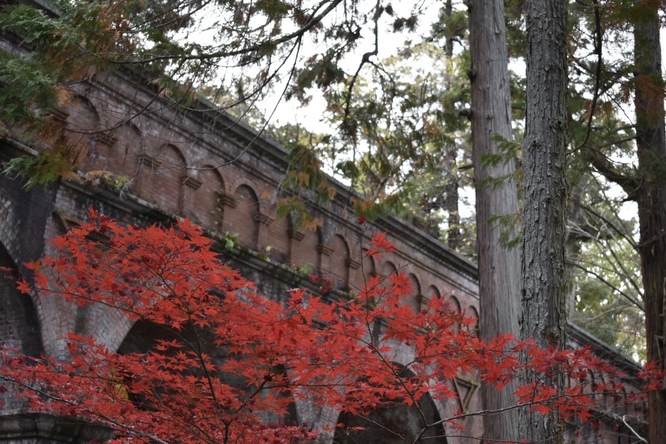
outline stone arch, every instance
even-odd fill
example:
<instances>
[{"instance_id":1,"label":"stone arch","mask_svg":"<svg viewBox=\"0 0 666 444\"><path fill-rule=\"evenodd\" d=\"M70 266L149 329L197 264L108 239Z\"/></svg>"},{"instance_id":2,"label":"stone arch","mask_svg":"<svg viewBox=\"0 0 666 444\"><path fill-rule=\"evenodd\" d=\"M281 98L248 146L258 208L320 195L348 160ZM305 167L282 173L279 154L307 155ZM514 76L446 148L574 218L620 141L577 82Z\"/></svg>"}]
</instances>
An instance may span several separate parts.
<instances>
[{"instance_id":1,"label":"stone arch","mask_svg":"<svg viewBox=\"0 0 666 444\"><path fill-rule=\"evenodd\" d=\"M178 148L171 144L161 145L152 155L142 154L138 156L139 170L139 194L147 200L158 205L162 209L171 213L182 214L184 192L183 188L187 169L187 163L185 157Z\"/></svg>"},{"instance_id":2,"label":"stone arch","mask_svg":"<svg viewBox=\"0 0 666 444\"><path fill-rule=\"evenodd\" d=\"M419 312L421 308L421 300L422 296L421 287L419 280L415 274L411 273L408 275L411 281L412 287L409 297L407 297L403 303L411 308L415 312Z\"/></svg>"},{"instance_id":3,"label":"stone arch","mask_svg":"<svg viewBox=\"0 0 666 444\"><path fill-rule=\"evenodd\" d=\"M19 292L11 278L4 272L0 272L0 345L15 347L30 356L37 356L44 352L39 327L39 320L36 309L31 298ZM18 269L7 248L0 242L0 267L11 269L11 275L18 277Z\"/></svg>"},{"instance_id":4,"label":"stone arch","mask_svg":"<svg viewBox=\"0 0 666 444\"><path fill-rule=\"evenodd\" d=\"M183 326L177 333L167 327L143 319L135 322L125 337L118 349L119 354L124 355L135 353L144 354L155 348L159 340L186 342L190 344L199 344L202 352L206 354L214 364L219 364L228 359L242 359L242 356L236 356L228 351L227 347L218 345L214 332L210 329L198 329L195 336L192 326ZM294 399L290 396L291 402L287 409L287 413L282 418L272 414L262 418L268 422L274 422L279 421L289 423L299 423L298 416ZM246 383L240 375L225 373L219 378L223 383L238 389L244 390L248 388ZM272 368L272 372L287 373L283 367Z\"/></svg>"},{"instance_id":5,"label":"stone arch","mask_svg":"<svg viewBox=\"0 0 666 444\"><path fill-rule=\"evenodd\" d=\"M75 333L95 339L99 343L104 345L110 350L117 350L126 336L132 326L133 322L124 315L122 311L110 306L104 304L94 303L77 308Z\"/></svg>"},{"instance_id":6,"label":"stone arch","mask_svg":"<svg viewBox=\"0 0 666 444\"><path fill-rule=\"evenodd\" d=\"M397 267L390 261L384 261L381 266L381 276L385 279L389 277L391 275L397 272Z\"/></svg>"},{"instance_id":7,"label":"stone arch","mask_svg":"<svg viewBox=\"0 0 666 444\"><path fill-rule=\"evenodd\" d=\"M307 229L301 230L293 223L290 233L291 244L290 253L290 260L292 264L304 272L311 273L320 273L320 252L321 238L319 229Z\"/></svg>"},{"instance_id":8,"label":"stone arch","mask_svg":"<svg viewBox=\"0 0 666 444\"><path fill-rule=\"evenodd\" d=\"M461 309L461 305L459 301L455 296L451 295L447 300L447 305L449 306L449 310L454 314L454 316L458 317L462 314ZM459 331L461 325L460 322L455 322L454 329L456 332Z\"/></svg>"},{"instance_id":9,"label":"stone arch","mask_svg":"<svg viewBox=\"0 0 666 444\"><path fill-rule=\"evenodd\" d=\"M375 409L366 415L356 415L346 412L340 413L336 422L336 427L333 442L337 444L354 444L358 443L371 444L395 444L415 441L418 436L426 442L436 444L446 444L447 440L441 427L431 427L420 435L421 430L428 424L439 423L441 419L437 407L430 396L426 394L421 399L418 406L411 406L387 403ZM400 370L400 376L406 378L414 375L409 369L394 363Z\"/></svg>"},{"instance_id":10,"label":"stone arch","mask_svg":"<svg viewBox=\"0 0 666 444\"><path fill-rule=\"evenodd\" d=\"M112 136L115 141L114 145L109 148L105 166L108 165L114 172L123 174L132 178L137 172L136 165L133 160L138 156L144 152L144 140L142 132L136 125L131 122L127 122L114 129Z\"/></svg>"},{"instance_id":11,"label":"stone arch","mask_svg":"<svg viewBox=\"0 0 666 444\"><path fill-rule=\"evenodd\" d=\"M292 240L291 234L293 230L292 226L292 221L290 215L282 217L278 217L273 213L274 220L267 226L267 245L265 246L266 254L272 259L281 263L290 263Z\"/></svg>"},{"instance_id":12,"label":"stone arch","mask_svg":"<svg viewBox=\"0 0 666 444\"><path fill-rule=\"evenodd\" d=\"M469 306L467 310L466 311L465 316L468 317L472 318L476 321L468 326L468 327L472 333L473 332L477 337L479 334L479 317L478 310L473 306Z\"/></svg>"},{"instance_id":13,"label":"stone arch","mask_svg":"<svg viewBox=\"0 0 666 444\"><path fill-rule=\"evenodd\" d=\"M225 225L227 230L237 234L236 241L241 245L253 249L257 247L259 228L258 216L260 210L258 197L254 189L248 185L242 184L237 187L234 194L234 198L236 202L236 206L230 211L228 217L225 213ZM229 222L227 226L226 221Z\"/></svg>"},{"instance_id":14,"label":"stone arch","mask_svg":"<svg viewBox=\"0 0 666 444\"><path fill-rule=\"evenodd\" d=\"M377 275L377 272L375 260L370 256L364 254L360 259L360 266L355 270L354 270L352 282L355 284L353 285L359 289L364 288L371 278Z\"/></svg>"},{"instance_id":15,"label":"stone arch","mask_svg":"<svg viewBox=\"0 0 666 444\"><path fill-rule=\"evenodd\" d=\"M334 288L341 290L349 290L349 273L351 260L349 247L345 239L340 235L337 234L332 237L330 244L331 254L328 263L328 270L322 270L322 272L330 278L334 284Z\"/></svg>"},{"instance_id":16,"label":"stone arch","mask_svg":"<svg viewBox=\"0 0 666 444\"><path fill-rule=\"evenodd\" d=\"M224 206L221 199L225 194L225 187L223 177L216 168L210 165L205 165L197 171L196 178L192 175L189 180L190 186L186 182L187 189L190 193L185 202L185 214L204 227L214 231L221 231L223 226Z\"/></svg>"},{"instance_id":17,"label":"stone arch","mask_svg":"<svg viewBox=\"0 0 666 444\"><path fill-rule=\"evenodd\" d=\"M6 193L0 193L0 244L5 254L6 267L23 273L27 271L21 262L33 260L43 255L46 247L45 234L54 234L53 227L52 203L55 195L61 188L47 192L37 187L29 191L15 189L10 185L5 188ZM60 359L66 357L66 344L64 339L73 327L76 305L55 297L44 297L34 294L29 298L31 302L25 302L22 295L12 297L11 307L17 309L23 304L29 304L32 310L26 308L24 313L31 313L29 325L36 329L38 338L34 340L39 343L40 352Z\"/></svg>"},{"instance_id":18,"label":"stone arch","mask_svg":"<svg viewBox=\"0 0 666 444\"><path fill-rule=\"evenodd\" d=\"M84 169L98 168L99 159L105 157L108 149L108 142L97 133L100 123L99 113L93 104L86 97L79 95L75 95L72 99L69 105L65 125L65 134L66 142L73 150L73 159L75 163L81 163Z\"/></svg>"},{"instance_id":19,"label":"stone arch","mask_svg":"<svg viewBox=\"0 0 666 444\"><path fill-rule=\"evenodd\" d=\"M422 294L421 303L421 308L422 310L429 307L430 301L435 300L439 301L441 298L441 294L438 288L434 285L430 285L426 291Z\"/></svg>"}]
</instances>

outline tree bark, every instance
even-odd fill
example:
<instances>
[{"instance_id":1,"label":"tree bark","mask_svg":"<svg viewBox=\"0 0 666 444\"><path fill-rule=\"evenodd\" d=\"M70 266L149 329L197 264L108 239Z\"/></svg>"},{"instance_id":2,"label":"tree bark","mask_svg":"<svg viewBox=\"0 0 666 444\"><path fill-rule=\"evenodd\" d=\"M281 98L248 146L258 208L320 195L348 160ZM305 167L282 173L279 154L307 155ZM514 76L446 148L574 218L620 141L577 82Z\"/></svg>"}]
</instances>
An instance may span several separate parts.
<instances>
[{"instance_id":1,"label":"tree bark","mask_svg":"<svg viewBox=\"0 0 666 444\"><path fill-rule=\"evenodd\" d=\"M526 58L526 128L523 146L524 189L522 263L522 298L521 337L534 339L539 346L563 348L565 342L564 328L565 312L565 258L564 254L566 193L565 174L565 160L567 129L567 94L566 31L567 11L566 0L528 0L526 6L527 51ZM520 424L520 439L529 442L552 443L562 442L563 429L556 412L546 417L536 413L522 412ZM526 375L527 382L546 377L543 375ZM562 377L554 376L552 382L562 388Z\"/></svg>"},{"instance_id":2,"label":"tree bark","mask_svg":"<svg viewBox=\"0 0 666 444\"><path fill-rule=\"evenodd\" d=\"M501 242L502 235L514 240L519 234L516 224L501 224L497 218L502 216L517 217L519 210L517 187L513 175L516 169L514 159L490 166L481 159L487 154L500 154L499 143L493 139L496 134L507 140L512 140L507 46L503 1L474 0L469 3L470 48L472 63L472 68L470 72L472 105L471 121L472 125L472 146L476 188L477 243L479 276L480 335L484 339L490 339L502 332L518 336L518 324L520 284L520 257L518 248L508 247ZM517 412L512 409L487 418L484 422L484 441L516 441L518 418ZM482 401L485 409L495 410L513 406L515 385L511 384L500 391L483 384L481 388ZM507 177L501 186L488 185L488 179Z\"/></svg>"},{"instance_id":3,"label":"tree bark","mask_svg":"<svg viewBox=\"0 0 666 444\"><path fill-rule=\"evenodd\" d=\"M657 2L645 0L636 5L641 9L640 17L636 12L634 27L635 96L637 149L640 182L636 195L638 205L640 234L639 252L641 261L646 321L647 359L656 363L662 370L666 365L666 352L664 307L666 286L666 141L664 123L664 85L661 66L660 27ZM653 443L662 442L666 436L666 391L662 390L648 393L648 419L649 423L648 442Z\"/></svg>"},{"instance_id":4,"label":"tree bark","mask_svg":"<svg viewBox=\"0 0 666 444\"><path fill-rule=\"evenodd\" d=\"M462 238L461 239L459 208L459 185L458 174L456 166L457 162L458 146L456 144L449 147L446 152L444 157L445 165L444 171L448 171L448 177L445 183L444 194L443 209L447 212L448 216L447 245L452 249L456 250L460 247ZM453 37L447 37L444 48L447 59L447 69L445 82L447 91L450 90L452 83L453 71L451 67L453 56ZM444 14L447 19L453 14L452 0L446 0L444 8Z\"/></svg>"}]
</instances>

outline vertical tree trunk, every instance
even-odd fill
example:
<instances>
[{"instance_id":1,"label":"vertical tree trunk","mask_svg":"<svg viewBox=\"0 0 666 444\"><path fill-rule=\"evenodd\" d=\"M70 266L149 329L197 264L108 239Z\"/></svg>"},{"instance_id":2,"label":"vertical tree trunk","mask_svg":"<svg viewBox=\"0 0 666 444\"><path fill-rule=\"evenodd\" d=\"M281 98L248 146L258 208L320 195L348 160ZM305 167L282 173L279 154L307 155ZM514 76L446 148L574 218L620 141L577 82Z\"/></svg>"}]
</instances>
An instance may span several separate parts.
<instances>
[{"instance_id":1,"label":"vertical tree trunk","mask_svg":"<svg viewBox=\"0 0 666 444\"><path fill-rule=\"evenodd\" d=\"M499 145L492 137L498 135L507 140L512 139L507 49L503 1L474 0L469 3L470 46L472 62L471 70L473 159L476 185L476 203L480 312L480 334L483 339L490 339L503 332L518 336L518 325L520 281L520 258L518 249L505 246L500 240L503 233L514 239L518 232L516 225L501 225L496 218L503 216L517 216L519 209L516 183L512 175L515 171L515 162L511 160L494 166L484 164L482 159L485 154L500 154ZM484 441L516 441L518 415L516 411L508 410L500 414L487 417L484 423ZM480 388L484 408L494 410L508 407L516 404L512 394L516 385L511 385L500 391L484 385ZM500 187L489 185L487 179L508 177Z\"/></svg>"},{"instance_id":2,"label":"vertical tree trunk","mask_svg":"<svg viewBox=\"0 0 666 444\"><path fill-rule=\"evenodd\" d=\"M640 183L636 194L639 214L640 237L639 250L641 261L646 321L647 357L663 369L666 365L666 352L664 307L666 286L666 141L664 123L664 85L661 66L660 27L657 2L646 0L639 3L640 13L635 13L634 34L636 130ZM649 423L648 442L653 443L663 442L666 436L666 390L648 393L648 417Z\"/></svg>"},{"instance_id":3,"label":"vertical tree trunk","mask_svg":"<svg viewBox=\"0 0 666 444\"><path fill-rule=\"evenodd\" d=\"M565 261L564 253L566 188L565 179L565 162L567 117L566 94L567 79L566 48L566 27L567 13L566 0L528 0L526 6L527 49L526 129L523 148L524 189L522 263L522 298L521 337L534 338L541 347L551 346L562 348L565 342L564 331L565 309L564 285ZM562 441L562 428L556 413L546 417L526 412L521 417L520 429L521 439L527 442L554 443ZM526 375L529 379L546 377L543 375ZM562 380L556 376L553 382L561 386Z\"/></svg>"},{"instance_id":4,"label":"vertical tree trunk","mask_svg":"<svg viewBox=\"0 0 666 444\"><path fill-rule=\"evenodd\" d=\"M447 245L456 251L461 245L461 238L459 208L459 183L456 165L457 161L458 148L455 144L447 149L444 160L445 162L445 167L444 171L448 171L448 177L445 183L443 209L447 212L448 216ZM444 48L447 59L446 86L447 91L450 90L452 84L453 70L451 69L453 54L453 37L448 37ZM446 0L444 8L444 12L446 19L450 18L453 12L452 4L452 0Z\"/></svg>"}]
</instances>

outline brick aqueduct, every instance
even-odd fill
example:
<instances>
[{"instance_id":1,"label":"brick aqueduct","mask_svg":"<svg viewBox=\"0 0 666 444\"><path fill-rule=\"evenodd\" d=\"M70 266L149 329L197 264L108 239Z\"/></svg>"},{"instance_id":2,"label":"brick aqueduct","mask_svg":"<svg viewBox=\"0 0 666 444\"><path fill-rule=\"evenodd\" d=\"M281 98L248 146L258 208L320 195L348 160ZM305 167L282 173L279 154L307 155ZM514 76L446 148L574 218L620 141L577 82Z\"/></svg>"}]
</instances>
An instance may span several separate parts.
<instances>
[{"instance_id":1,"label":"brick aqueduct","mask_svg":"<svg viewBox=\"0 0 666 444\"><path fill-rule=\"evenodd\" d=\"M336 198L327 206L310 205L313 215L323 222L317 230L294 231L289 219L274 217L281 183L288 166L285 150L280 145L202 101L186 111L163 98L155 99L155 91L140 79L117 72L80 86L77 94L65 108L53 111L54 118L65 121L69 140L88 149L81 171L108 171L131 180L123 187L64 181L47 189L36 187L26 190L22 181L0 176L0 266L22 269L22 263L40 257L47 247L47 240L84 218L90 205L120 220L133 223L170 223L178 216L188 216L213 233L237 233L235 251L224 251L225 258L256 284L265 296L277 298L296 285L309 285L303 271L309 269L332 277L338 290L361 285L367 273L388 273L399 269L412 277L415 289L411 303L416 310L426 297L444 297L473 316L478 310L476 266L433 238L395 217L386 217L373 224L358 225L350 208L350 193L338 185ZM108 309L98 307L85 309L54 299L31 299L20 296L7 280L0 280L0 343L18 347L27 353L64 357L64 339L69 331L90 335L115 351L139 342L145 331ZM84 442L95 436L95 429L25 412L23 405L6 393L0 421L0 441L19 443ZM450 416L459 409L478 409L477 382L462 378L454 383L461 399L444 403L432 402L428 411L434 418ZM375 229L387 232L397 251L376 263L362 256L361 248ZM31 148L18 142L20 134L4 128L0 151L1 163L17 155L32 154L45 147L35 142ZM294 407L297 420L317 427L339 423L338 412L316 411L300 400ZM622 367L633 370L630 364L581 331L572 327L569 334L571 345L589 344ZM610 431L604 439L597 436L600 431L583 427L577 442L633 442L631 438ZM387 412L385 419L401 427L408 427L410 411ZM467 420L468 431L478 435L482 419L473 417ZM473 442L477 440L451 437L432 442ZM406 363L406 355L394 357L397 363ZM640 416L641 410L634 407L627 414ZM371 442L390 442L378 435Z\"/></svg>"}]
</instances>

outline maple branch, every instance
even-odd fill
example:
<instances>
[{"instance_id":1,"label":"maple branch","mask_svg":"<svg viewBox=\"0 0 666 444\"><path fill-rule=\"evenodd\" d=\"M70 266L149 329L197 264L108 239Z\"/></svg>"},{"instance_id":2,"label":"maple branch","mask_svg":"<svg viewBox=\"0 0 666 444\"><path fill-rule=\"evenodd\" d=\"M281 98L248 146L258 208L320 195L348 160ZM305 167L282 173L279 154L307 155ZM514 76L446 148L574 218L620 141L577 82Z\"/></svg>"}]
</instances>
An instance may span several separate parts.
<instances>
[{"instance_id":1,"label":"maple branch","mask_svg":"<svg viewBox=\"0 0 666 444\"><path fill-rule=\"evenodd\" d=\"M634 430L634 429L631 425L627 423L626 418L627 415L623 415L621 418L625 426L630 429L630 430L639 440L643 442L648 443L648 441Z\"/></svg>"},{"instance_id":2,"label":"maple branch","mask_svg":"<svg viewBox=\"0 0 666 444\"><path fill-rule=\"evenodd\" d=\"M377 427L378 427L384 431L396 436L396 437L402 439L400 440L406 441L405 437L397 432L387 427L383 424L368 417L364 415L359 415L358 417L363 420Z\"/></svg>"}]
</instances>

